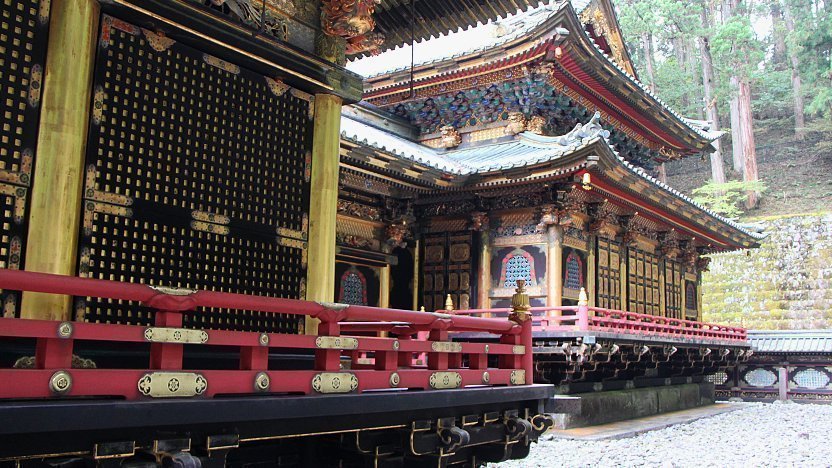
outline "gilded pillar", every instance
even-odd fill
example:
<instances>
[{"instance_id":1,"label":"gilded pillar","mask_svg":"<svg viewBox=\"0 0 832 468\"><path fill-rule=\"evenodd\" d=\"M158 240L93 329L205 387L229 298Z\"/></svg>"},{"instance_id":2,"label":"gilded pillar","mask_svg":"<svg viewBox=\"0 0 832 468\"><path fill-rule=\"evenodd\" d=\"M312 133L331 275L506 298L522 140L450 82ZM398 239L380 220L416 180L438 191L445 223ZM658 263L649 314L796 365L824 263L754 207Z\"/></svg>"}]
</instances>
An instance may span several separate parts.
<instances>
[{"instance_id":1,"label":"gilded pillar","mask_svg":"<svg viewBox=\"0 0 832 468\"><path fill-rule=\"evenodd\" d=\"M490 235L487 228L480 231L480 253L478 279L478 299L477 308L490 308L491 263L491 250Z\"/></svg>"},{"instance_id":2,"label":"gilded pillar","mask_svg":"<svg viewBox=\"0 0 832 468\"><path fill-rule=\"evenodd\" d=\"M99 8L97 0L52 0L42 100L26 250L26 270L75 276L77 261L77 244L79 229L85 155ZM23 296L21 318L64 320L71 319L71 297L26 292Z\"/></svg>"},{"instance_id":3,"label":"gilded pillar","mask_svg":"<svg viewBox=\"0 0 832 468\"><path fill-rule=\"evenodd\" d=\"M380 269L379 286L380 284L379 297L379 307L386 308L390 307L391 268L389 264Z\"/></svg>"},{"instance_id":4,"label":"gilded pillar","mask_svg":"<svg viewBox=\"0 0 832 468\"><path fill-rule=\"evenodd\" d=\"M622 243L620 254L620 262L619 266L620 270L620 277L621 297L620 301L621 309L626 311L629 310L628 300L629 296L628 262L629 253L629 249L625 243Z\"/></svg>"},{"instance_id":5,"label":"gilded pillar","mask_svg":"<svg viewBox=\"0 0 832 468\"><path fill-rule=\"evenodd\" d=\"M562 306L563 278L563 228L558 225L551 225L547 227L547 275L548 279L547 284L547 306L552 307ZM549 311L548 316L557 316L561 315L561 311Z\"/></svg>"},{"instance_id":6,"label":"gilded pillar","mask_svg":"<svg viewBox=\"0 0 832 468\"><path fill-rule=\"evenodd\" d=\"M335 280L335 270L336 222L339 174L340 116L342 104L341 98L327 94L315 95L315 117L313 133L312 163L310 189L308 256L306 299L311 301L330 302L334 300ZM318 320L307 317L305 327L306 334L317 335Z\"/></svg>"},{"instance_id":7,"label":"gilded pillar","mask_svg":"<svg viewBox=\"0 0 832 468\"><path fill-rule=\"evenodd\" d=\"M417 239L415 242L413 257L414 261L413 266L412 295L412 310L419 310L420 298L419 287L420 289L420 263L421 261L420 256L421 240Z\"/></svg>"},{"instance_id":8,"label":"gilded pillar","mask_svg":"<svg viewBox=\"0 0 832 468\"><path fill-rule=\"evenodd\" d=\"M591 235L588 244L587 267L587 285L586 289L588 294L588 305L593 308L596 304L596 287L597 279L596 256L596 250L597 236Z\"/></svg>"},{"instance_id":9,"label":"gilded pillar","mask_svg":"<svg viewBox=\"0 0 832 468\"><path fill-rule=\"evenodd\" d=\"M666 317L668 316L667 308L666 287L666 262L663 260L659 262L659 284L660 306L659 315Z\"/></svg>"}]
</instances>

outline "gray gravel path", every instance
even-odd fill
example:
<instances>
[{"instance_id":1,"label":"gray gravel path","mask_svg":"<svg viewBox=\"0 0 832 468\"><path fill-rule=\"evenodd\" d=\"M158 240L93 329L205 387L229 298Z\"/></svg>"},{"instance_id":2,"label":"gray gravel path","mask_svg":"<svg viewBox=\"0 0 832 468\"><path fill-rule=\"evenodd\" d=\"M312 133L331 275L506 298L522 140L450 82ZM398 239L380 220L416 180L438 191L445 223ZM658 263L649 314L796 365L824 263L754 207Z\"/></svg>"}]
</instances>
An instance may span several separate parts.
<instances>
[{"instance_id":1,"label":"gray gravel path","mask_svg":"<svg viewBox=\"0 0 832 468\"><path fill-rule=\"evenodd\" d=\"M632 438L594 442L554 439L550 436L544 436L527 459L490 465L494 468L533 467L611 467L615 466L676 467L832 467L832 449L829 442L832 437L832 405L785 403L781 404L737 403L745 407L741 410L642 434Z\"/></svg>"}]
</instances>

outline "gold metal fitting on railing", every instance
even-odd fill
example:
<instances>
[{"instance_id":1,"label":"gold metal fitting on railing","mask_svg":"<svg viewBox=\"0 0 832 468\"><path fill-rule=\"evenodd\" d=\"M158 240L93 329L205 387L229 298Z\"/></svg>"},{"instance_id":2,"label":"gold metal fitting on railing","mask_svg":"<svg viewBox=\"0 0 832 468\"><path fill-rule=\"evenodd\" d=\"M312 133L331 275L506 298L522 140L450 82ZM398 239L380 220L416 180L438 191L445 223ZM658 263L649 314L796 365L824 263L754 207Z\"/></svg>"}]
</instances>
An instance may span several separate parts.
<instances>
[{"instance_id":1,"label":"gold metal fitting on railing","mask_svg":"<svg viewBox=\"0 0 832 468\"><path fill-rule=\"evenodd\" d=\"M448 294L445 301L445 308L444 306L445 311L446 311L450 312L454 310L454 306L452 298L450 294Z\"/></svg>"},{"instance_id":2,"label":"gold metal fitting on railing","mask_svg":"<svg viewBox=\"0 0 832 468\"><path fill-rule=\"evenodd\" d=\"M587 306L588 304L588 296L586 292L585 288L581 287L579 294L578 303L579 306Z\"/></svg>"},{"instance_id":3,"label":"gold metal fitting on railing","mask_svg":"<svg viewBox=\"0 0 832 468\"><path fill-rule=\"evenodd\" d=\"M531 319L530 304L530 300L525 288L525 280L520 279L516 281L517 286L516 291L511 300L512 310L509 316L509 320L521 324Z\"/></svg>"}]
</instances>

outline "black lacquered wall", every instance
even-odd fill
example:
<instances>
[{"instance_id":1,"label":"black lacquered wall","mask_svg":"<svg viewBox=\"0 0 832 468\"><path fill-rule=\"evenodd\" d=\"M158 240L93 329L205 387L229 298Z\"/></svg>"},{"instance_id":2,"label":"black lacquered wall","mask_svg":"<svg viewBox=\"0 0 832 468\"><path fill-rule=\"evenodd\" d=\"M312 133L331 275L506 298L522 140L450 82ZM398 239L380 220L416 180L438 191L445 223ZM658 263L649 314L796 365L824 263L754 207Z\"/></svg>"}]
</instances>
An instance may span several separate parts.
<instances>
[{"instance_id":1,"label":"black lacquered wall","mask_svg":"<svg viewBox=\"0 0 832 468\"><path fill-rule=\"evenodd\" d=\"M291 298L304 298L312 127L311 97L270 78L109 16L103 16L96 60L93 107L87 153L83 219L79 249L79 273L84 276L192 289L203 289ZM185 326L258 331L297 332L300 321L295 317L230 310L212 310L190 315ZM135 304L117 304L79 298L75 316L92 322L151 324L151 312Z\"/></svg>"},{"instance_id":2,"label":"black lacquered wall","mask_svg":"<svg viewBox=\"0 0 832 468\"><path fill-rule=\"evenodd\" d=\"M0 114L2 118L0 125L0 268L23 269L27 230L28 208L32 184L32 177L41 105L41 88L45 66L50 4L49 0L3 0L0 4ZM1 291L2 310L0 316L15 317L19 315L19 292Z\"/></svg>"}]
</instances>

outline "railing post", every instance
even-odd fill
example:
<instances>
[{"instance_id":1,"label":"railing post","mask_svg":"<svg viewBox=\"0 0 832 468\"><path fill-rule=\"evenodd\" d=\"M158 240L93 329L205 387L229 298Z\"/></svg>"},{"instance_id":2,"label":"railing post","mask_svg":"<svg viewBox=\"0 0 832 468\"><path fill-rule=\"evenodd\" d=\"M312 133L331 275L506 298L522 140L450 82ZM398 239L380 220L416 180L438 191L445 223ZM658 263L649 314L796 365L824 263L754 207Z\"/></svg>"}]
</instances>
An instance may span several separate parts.
<instances>
[{"instance_id":1,"label":"railing post","mask_svg":"<svg viewBox=\"0 0 832 468\"><path fill-rule=\"evenodd\" d=\"M533 383L533 375L534 370L533 357L532 324L532 317L529 297L525 290L525 280L517 280L517 286L515 294L512 297L512 310L508 319L518 324L522 327L519 337L514 337L515 343L518 341L525 348L525 352L522 356L519 362L525 372L525 384ZM512 356L513 360L511 367L517 369L518 360Z\"/></svg>"},{"instance_id":2,"label":"railing post","mask_svg":"<svg viewBox=\"0 0 832 468\"><path fill-rule=\"evenodd\" d=\"M587 294L585 289L581 288L579 296L578 307L578 330L584 331L589 329L589 311Z\"/></svg>"},{"instance_id":3,"label":"railing post","mask_svg":"<svg viewBox=\"0 0 832 468\"><path fill-rule=\"evenodd\" d=\"M315 370L324 371L336 371L340 370L340 365L341 349L334 349L323 348L315 350ZM323 339L319 337L336 337L340 335L340 327L337 320L332 320L322 319L318 326L318 339Z\"/></svg>"},{"instance_id":4,"label":"railing post","mask_svg":"<svg viewBox=\"0 0 832 468\"><path fill-rule=\"evenodd\" d=\"M153 369L166 370L181 370L183 362L183 344L158 342L160 343L151 343L150 360L150 367ZM181 328L183 323L183 316L181 312L177 311L170 311L156 310L153 324L157 327Z\"/></svg>"}]
</instances>

